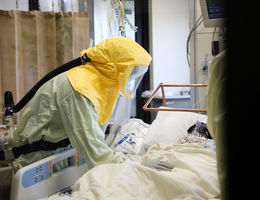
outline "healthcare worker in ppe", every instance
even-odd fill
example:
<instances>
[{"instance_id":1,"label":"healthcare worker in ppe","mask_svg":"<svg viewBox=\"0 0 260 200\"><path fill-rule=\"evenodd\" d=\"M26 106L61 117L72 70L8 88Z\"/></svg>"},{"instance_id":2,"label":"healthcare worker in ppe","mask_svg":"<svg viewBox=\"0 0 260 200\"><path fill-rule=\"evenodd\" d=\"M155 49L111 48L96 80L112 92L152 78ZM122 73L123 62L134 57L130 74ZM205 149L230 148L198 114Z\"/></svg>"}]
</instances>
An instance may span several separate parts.
<instances>
[{"instance_id":1,"label":"healthcare worker in ppe","mask_svg":"<svg viewBox=\"0 0 260 200\"><path fill-rule=\"evenodd\" d=\"M210 71L210 75L208 91L208 111L207 116L208 114L207 125L208 129L216 143L217 166L218 172L218 177L220 185L221 193L221 199L226 200L224 199L228 199L228 193L229 190L228 185L228 168L229 170L227 152L228 152L227 137L226 122L228 118L227 116L227 112L226 97L227 93L226 89L227 81L227 66L226 64L227 54L226 50L216 56L212 62L209 69Z\"/></svg>"},{"instance_id":2,"label":"healthcare worker in ppe","mask_svg":"<svg viewBox=\"0 0 260 200\"><path fill-rule=\"evenodd\" d=\"M113 37L105 40L93 47L81 52L81 55L85 53L92 60L83 65L73 68L66 72L62 73L45 83L36 93L29 103L20 120L17 128L14 134L13 143L15 147L33 143L42 140L54 143L61 141L68 137L71 144L80 154L86 161L89 168L105 163L123 163L126 159L125 155L121 152L115 153L109 148L105 142L105 136L101 127L111 116L120 92L127 97L131 97L142 77L147 70L151 60L150 55L137 43L129 38L119 37ZM24 166L41 159L47 155L45 151L22 154L13 163L15 171ZM172 166L170 164L156 160L152 160L142 163L146 166L161 170L171 170Z\"/></svg>"}]
</instances>

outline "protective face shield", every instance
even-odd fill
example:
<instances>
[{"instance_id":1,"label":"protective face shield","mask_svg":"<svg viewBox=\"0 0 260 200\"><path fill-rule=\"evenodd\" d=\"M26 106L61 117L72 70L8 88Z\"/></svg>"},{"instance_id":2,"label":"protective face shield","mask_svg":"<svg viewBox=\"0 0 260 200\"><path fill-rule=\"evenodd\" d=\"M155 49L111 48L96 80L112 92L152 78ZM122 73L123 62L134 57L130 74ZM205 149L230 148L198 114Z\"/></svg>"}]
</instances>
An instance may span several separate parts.
<instances>
[{"instance_id":1,"label":"protective face shield","mask_svg":"<svg viewBox=\"0 0 260 200\"><path fill-rule=\"evenodd\" d=\"M145 74L151 61L151 57L147 51L132 39L123 37L112 37L104 40L92 48L82 51L82 53L86 53L91 60L91 62L87 62L83 65L72 69L67 72L69 80L74 89L89 99L93 104L98 113L99 121L100 125L104 124L109 119L112 114L117 101L118 95L121 94L127 98L131 98L137 87L140 82L141 77L138 76ZM126 90L126 84L128 89L128 93ZM136 68L134 66L142 66Z\"/></svg>"},{"instance_id":2,"label":"protective face shield","mask_svg":"<svg viewBox=\"0 0 260 200\"><path fill-rule=\"evenodd\" d=\"M137 66L133 69L133 70L128 80L126 85L126 89L125 89L126 91L129 95L133 95L138 87L145 73L147 72L148 68L149 67Z\"/></svg>"}]
</instances>

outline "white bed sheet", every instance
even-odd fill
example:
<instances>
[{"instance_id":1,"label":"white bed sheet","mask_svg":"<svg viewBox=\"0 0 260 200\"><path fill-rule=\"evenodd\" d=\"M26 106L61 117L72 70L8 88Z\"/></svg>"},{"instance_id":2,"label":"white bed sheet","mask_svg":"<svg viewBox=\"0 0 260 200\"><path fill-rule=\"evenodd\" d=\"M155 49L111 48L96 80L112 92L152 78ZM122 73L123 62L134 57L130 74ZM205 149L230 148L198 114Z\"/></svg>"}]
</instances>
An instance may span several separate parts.
<instances>
[{"instance_id":1,"label":"white bed sheet","mask_svg":"<svg viewBox=\"0 0 260 200\"><path fill-rule=\"evenodd\" d=\"M220 190L217 176L216 159L215 151L204 148L202 144L194 143L188 143L184 144L157 144L152 146L142 158L143 159L159 159L173 164L174 168L171 172L162 171L158 171L148 168L137 163L132 162L120 164L106 164L95 167L82 176L72 187L74 191L71 196L60 196L56 194L50 197L51 200L67 199L72 200L80 199L103 200L109 199L118 200L128 200L149 199L154 200L167 199L190 199L194 200L199 199L220 199Z\"/></svg>"}]
</instances>

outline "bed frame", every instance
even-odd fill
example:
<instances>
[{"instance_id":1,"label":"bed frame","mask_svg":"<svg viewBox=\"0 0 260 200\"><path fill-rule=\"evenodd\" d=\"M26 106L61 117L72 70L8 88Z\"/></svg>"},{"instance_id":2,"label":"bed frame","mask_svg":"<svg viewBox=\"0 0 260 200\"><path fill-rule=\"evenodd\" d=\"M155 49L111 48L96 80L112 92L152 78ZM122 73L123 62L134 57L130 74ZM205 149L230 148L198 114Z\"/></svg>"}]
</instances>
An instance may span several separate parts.
<instances>
[{"instance_id":1,"label":"bed frame","mask_svg":"<svg viewBox=\"0 0 260 200\"><path fill-rule=\"evenodd\" d=\"M65 151L51 156L27 166L22 168L17 172L13 178L11 192L11 200L28 200L43 199L49 196L67 188L74 184L76 180L84 174L88 169L85 161L74 148ZM60 171L55 172L53 169L54 164L66 159L69 161L69 166L65 168Z\"/></svg>"},{"instance_id":2,"label":"bed frame","mask_svg":"<svg viewBox=\"0 0 260 200\"><path fill-rule=\"evenodd\" d=\"M207 109L203 109L181 108L170 108L165 106L167 106L166 103L164 88L165 87L207 87L207 85L205 84L166 84L160 83L156 89L154 91L151 96L147 101L143 107L143 110L146 111L178 111L195 112L199 112L206 113L207 111ZM161 89L163 104L164 107L155 108L153 107L148 107L148 106L151 102L155 96L155 95L160 88L162 88Z\"/></svg>"}]
</instances>

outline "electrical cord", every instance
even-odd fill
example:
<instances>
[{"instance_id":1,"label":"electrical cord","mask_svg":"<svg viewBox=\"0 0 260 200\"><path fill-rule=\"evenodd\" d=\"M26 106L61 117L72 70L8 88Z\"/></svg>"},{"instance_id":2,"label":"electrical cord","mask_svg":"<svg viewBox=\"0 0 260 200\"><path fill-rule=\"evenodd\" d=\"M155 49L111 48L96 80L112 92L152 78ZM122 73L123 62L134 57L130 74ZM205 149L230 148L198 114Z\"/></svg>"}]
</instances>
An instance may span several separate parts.
<instances>
[{"instance_id":1,"label":"electrical cord","mask_svg":"<svg viewBox=\"0 0 260 200\"><path fill-rule=\"evenodd\" d=\"M213 42L214 41L214 37L216 32L216 27L215 27L213 32L212 41Z\"/></svg>"},{"instance_id":2,"label":"electrical cord","mask_svg":"<svg viewBox=\"0 0 260 200\"><path fill-rule=\"evenodd\" d=\"M192 33L196 30L203 21L202 16L202 14L195 23L188 36L186 44L186 53L187 61L190 68L190 62L189 58L190 54L189 49L189 44Z\"/></svg>"}]
</instances>

